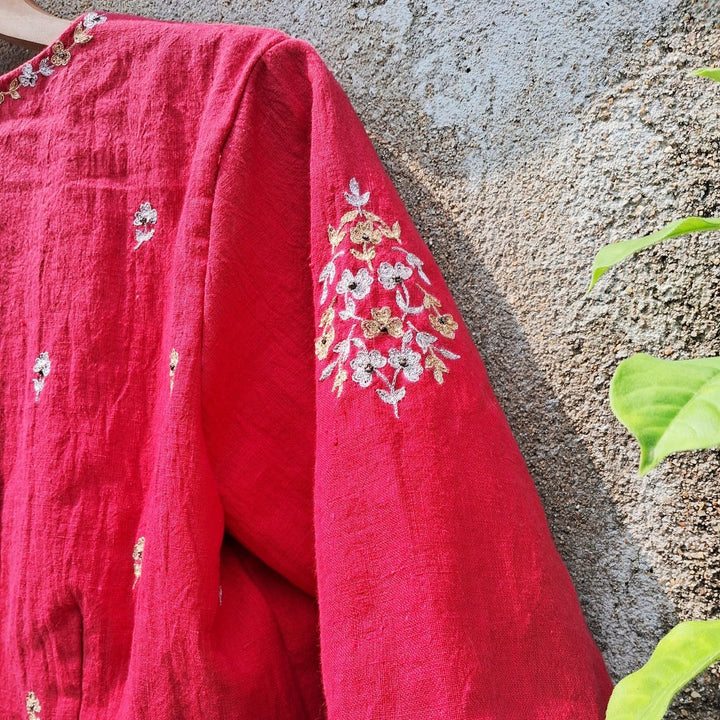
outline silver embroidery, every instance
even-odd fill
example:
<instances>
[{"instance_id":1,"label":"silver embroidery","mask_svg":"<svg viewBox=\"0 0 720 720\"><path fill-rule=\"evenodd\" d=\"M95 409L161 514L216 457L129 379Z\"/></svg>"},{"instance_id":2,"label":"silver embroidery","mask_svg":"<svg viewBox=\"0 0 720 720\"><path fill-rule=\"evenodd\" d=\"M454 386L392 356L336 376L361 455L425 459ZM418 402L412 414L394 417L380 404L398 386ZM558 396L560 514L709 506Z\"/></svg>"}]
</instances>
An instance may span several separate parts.
<instances>
[{"instance_id":1,"label":"silver embroidery","mask_svg":"<svg viewBox=\"0 0 720 720\"><path fill-rule=\"evenodd\" d=\"M37 713L41 712L41 706L35 692L29 691L26 695L26 709L28 720L41 720L37 714Z\"/></svg>"},{"instance_id":2,"label":"silver embroidery","mask_svg":"<svg viewBox=\"0 0 720 720\"><path fill-rule=\"evenodd\" d=\"M143 555L145 543L145 538L141 535L134 546L132 556L134 563L134 573L135 579L132 587L134 589L141 575Z\"/></svg>"},{"instance_id":3,"label":"silver embroidery","mask_svg":"<svg viewBox=\"0 0 720 720\"><path fill-rule=\"evenodd\" d=\"M99 15L96 11L91 11L86 14L83 20L83 24L87 29L91 29L97 25L106 21L108 17Z\"/></svg>"},{"instance_id":4,"label":"silver embroidery","mask_svg":"<svg viewBox=\"0 0 720 720\"><path fill-rule=\"evenodd\" d=\"M133 223L136 226L142 226L144 229L136 228L135 235L138 242L134 249L137 249L143 243L152 238L155 232L155 228L147 229L147 226L156 224L157 220L157 210L153 208L149 202L144 202L139 206L139 210L135 212Z\"/></svg>"},{"instance_id":5,"label":"silver embroidery","mask_svg":"<svg viewBox=\"0 0 720 720\"><path fill-rule=\"evenodd\" d=\"M33 372L37 373L41 376L38 378L33 378L34 387L36 392L35 402L38 402L40 393L44 386L45 380L49 373L50 372L51 362L47 351L43 351L36 359L33 368Z\"/></svg>"}]
</instances>

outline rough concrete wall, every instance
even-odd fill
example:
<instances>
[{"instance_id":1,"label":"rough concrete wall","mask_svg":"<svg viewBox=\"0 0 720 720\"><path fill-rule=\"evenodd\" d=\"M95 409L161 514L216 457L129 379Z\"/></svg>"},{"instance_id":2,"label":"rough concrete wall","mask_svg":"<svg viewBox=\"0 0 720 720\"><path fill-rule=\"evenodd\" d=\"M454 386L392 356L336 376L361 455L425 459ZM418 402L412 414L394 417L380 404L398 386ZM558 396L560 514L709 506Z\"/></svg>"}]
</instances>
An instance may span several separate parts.
<instances>
[{"instance_id":1,"label":"rough concrete wall","mask_svg":"<svg viewBox=\"0 0 720 720\"><path fill-rule=\"evenodd\" d=\"M651 231L684 214L720 215L720 188L715 174L720 152L720 85L685 75L695 67L720 64L720 3L672 0L484 0L367 0L233 1L201 4L186 0L172 4L138 0L106 3L99 9L177 20L274 26L313 43L346 90L418 227L438 262L483 357L488 373L544 502L551 529L577 587L589 624L615 680L641 666L660 637L679 619L720 617L718 450L674 455L641 480L637 474L639 447L609 411L608 386L618 360L638 351L676 359L719 354L717 315L720 266L716 234L675 239L646 251L605 275L586 298L593 255L604 244ZM720 710L718 673L709 672L689 687L668 716L711 720ZM42 5L69 19L90 6L59 2ZM27 54L3 48L2 67L15 67Z\"/></svg>"}]
</instances>

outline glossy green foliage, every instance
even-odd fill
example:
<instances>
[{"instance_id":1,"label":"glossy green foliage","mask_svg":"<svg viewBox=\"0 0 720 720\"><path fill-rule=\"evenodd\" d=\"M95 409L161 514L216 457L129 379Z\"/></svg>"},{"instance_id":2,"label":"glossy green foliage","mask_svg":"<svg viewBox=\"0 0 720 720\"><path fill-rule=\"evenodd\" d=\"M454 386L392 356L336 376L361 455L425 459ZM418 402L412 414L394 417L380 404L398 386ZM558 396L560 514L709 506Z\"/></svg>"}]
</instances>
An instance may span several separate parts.
<instances>
[{"instance_id":1,"label":"glossy green foliage","mask_svg":"<svg viewBox=\"0 0 720 720\"><path fill-rule=\"evenodd\" d=\"M641 446L640 475L644 475L671 453L720 446L720 358L716 357L674 361L656 358L648 354L640 353L623 360L618 366L610 384L610 406L615 415L637 439Z\"/></svg>"},{"instance_id":2,"label":"glossy green foliage","mask_svg":"<svg viewBox=\"0 0 720 720\"><path fill-rule=\"evenodd\" d=\"M674 695L695 677L720 659L720 620L704 621L686 621L675 626L658 644L647 663L639 670L622 679L613 690L606 713L606 720L660 720L665 714Z\"/></svg>"}]
</instances>

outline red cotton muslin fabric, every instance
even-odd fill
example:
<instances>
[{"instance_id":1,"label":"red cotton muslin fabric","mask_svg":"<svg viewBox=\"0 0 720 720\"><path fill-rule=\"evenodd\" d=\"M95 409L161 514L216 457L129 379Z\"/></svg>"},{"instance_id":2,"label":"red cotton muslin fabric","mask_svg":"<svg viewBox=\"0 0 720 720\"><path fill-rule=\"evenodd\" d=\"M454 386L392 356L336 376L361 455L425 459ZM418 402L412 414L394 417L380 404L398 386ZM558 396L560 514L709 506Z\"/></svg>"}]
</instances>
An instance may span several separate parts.
<instances>
[{"instance_id":1,"label":"red cotton muslin fabric","mask_svg":"<svg viewBox=\"0 0 720 720\"><path fill-rule=\"evenodd\" d=\"M311 44L267 27L157 20L95 9L76 17L57 40L0 81L0 452L0 717L47 720L602 720L612 686L547 523L537 492L458 307L341 86Z\"/></svg>"}]
</instances>

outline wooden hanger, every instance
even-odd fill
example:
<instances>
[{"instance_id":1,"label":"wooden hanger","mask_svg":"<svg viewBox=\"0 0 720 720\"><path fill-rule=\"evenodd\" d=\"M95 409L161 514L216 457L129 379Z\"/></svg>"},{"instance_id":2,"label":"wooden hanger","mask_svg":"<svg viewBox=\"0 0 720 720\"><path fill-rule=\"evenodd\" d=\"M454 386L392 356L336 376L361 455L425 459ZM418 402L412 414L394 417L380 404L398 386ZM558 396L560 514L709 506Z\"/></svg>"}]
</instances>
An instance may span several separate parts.
<instances>
[{"instance_id":1,"label":"wooden hanger","mask_svg":"<svg viewBox=\"0 0 720 720\"><path fill-rule=\"evenodd\" d=\"M69 25L71 21L56 16L49 13L30 0L0 0L0 39L25 48L38 52L58 38Z\"/></svg>"}]
</instances>

